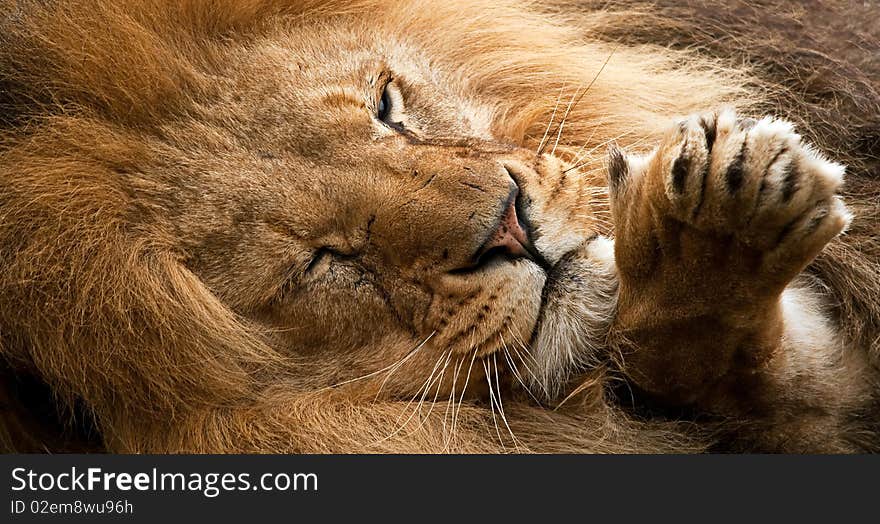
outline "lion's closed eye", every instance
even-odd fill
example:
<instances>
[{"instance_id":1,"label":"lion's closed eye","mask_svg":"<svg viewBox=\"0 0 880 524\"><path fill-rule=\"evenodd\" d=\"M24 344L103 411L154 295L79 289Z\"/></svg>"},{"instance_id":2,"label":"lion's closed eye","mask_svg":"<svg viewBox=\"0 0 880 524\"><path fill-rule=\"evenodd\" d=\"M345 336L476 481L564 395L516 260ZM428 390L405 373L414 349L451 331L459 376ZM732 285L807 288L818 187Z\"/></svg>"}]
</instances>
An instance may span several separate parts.
<instances>
[{"instance_id":1,"label":"lion's closed eye","mask_svg":"<svg viewBox=\"0 0 880 524\"><path fill-rule=\"evenodd\" d=\"M303 273L304 279L311 280L319 278L328 271L333 261L334 253L328 248L321 248L314 253L313 257Z\"/></svg>"},{"instance_id":2,"label":"lion's closed eye","mask_svg":"<svg viewBox=\"0 0 880 524\"><path fill-rule=\"evenodd\" d=\"M331 272L336 272L337 276L352 268L361 267L357 261L359 253L349 250L327 246L314 250L307 266L292 279L289 285L293 287L315 285L320 283L329 276Z\"/></svg>"}]
</instances>

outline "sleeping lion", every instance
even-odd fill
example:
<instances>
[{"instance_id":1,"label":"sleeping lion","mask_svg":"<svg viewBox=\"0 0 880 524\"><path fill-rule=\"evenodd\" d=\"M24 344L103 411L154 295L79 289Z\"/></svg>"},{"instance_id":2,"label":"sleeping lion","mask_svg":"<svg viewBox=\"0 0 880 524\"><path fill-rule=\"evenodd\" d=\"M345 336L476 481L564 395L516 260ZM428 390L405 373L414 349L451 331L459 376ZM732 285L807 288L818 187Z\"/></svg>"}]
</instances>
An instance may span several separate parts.
<instances>
[{"instance_id":1,"label":"sleeping lion","mask_svg":"<svg viewBox=\"0 0 880 524\"><path fill-rule=\"evenodd\" d=\"M821 36L825 24L872 19L857 6L800 10L784 3L703 3L482 0L41 1L5 0L0 13L0 375L3 408L0 439L6 451L215 452L860 452L880 450L880 181L880 79L866 57L877 49L877 29L857 28L859 45Z\"/></svg>"}]
</instances>

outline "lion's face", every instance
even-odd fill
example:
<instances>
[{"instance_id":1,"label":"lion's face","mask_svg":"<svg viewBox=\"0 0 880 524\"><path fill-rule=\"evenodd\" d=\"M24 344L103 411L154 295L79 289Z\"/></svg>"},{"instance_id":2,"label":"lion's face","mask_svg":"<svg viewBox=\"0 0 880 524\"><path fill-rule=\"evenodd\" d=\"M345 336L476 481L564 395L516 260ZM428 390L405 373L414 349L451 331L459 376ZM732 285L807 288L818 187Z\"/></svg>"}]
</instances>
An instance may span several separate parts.
<instances>
[{"instance_id":1,"label":"lion's face","mask_svg":"<svg viewBox=\"0 0 880 524\"><path fill-rule=\"evenodd\" d=\"M185 265L224 303L257 327L277 350L308 363L303 382L310 387L328 386L356 378L403 360L425 373L396 373L389 388L403 394L421 385L433 366L490 355L504 346L523 345L534 339L548 275L564 256L581 248L592 233L588 184L551 155L553 135L542 155L499 140L493 134L493 108L477 103L475 94L458 88L454 73L436 68L416 50L389 40L387 36L337 29L331 34L298 35L299 47L282 47L276 38L234 53L227 65L230 94L189 121L169 124L161 151L164 174L161 186L139 188L145 197L173 210L167 226Z\"/></svg>"}]
</instances>

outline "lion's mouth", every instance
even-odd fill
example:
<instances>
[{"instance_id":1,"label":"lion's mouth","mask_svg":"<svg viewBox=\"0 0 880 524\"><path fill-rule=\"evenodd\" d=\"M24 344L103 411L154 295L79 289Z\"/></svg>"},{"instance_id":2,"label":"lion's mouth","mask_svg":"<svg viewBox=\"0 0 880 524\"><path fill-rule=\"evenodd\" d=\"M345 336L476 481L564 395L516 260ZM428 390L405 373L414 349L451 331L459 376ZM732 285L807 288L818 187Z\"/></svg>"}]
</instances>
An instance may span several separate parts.
<instances>
[{"instance_id":1,"label":"lion's mouth","mask_svg":"<svg viewBox=\"0 0 880 524\"><path fill-rule=\"evenodd\" d=\"M527 199L517 185L513 184L508 195L500 207L501 211L493 226L489 228L485 238L466 265L452 270L451 274L474 274L496 266L501 263L527 259L533 262L547 272L551 266L546 259L536 248L534 244L534 230L527 218L525 208Z\"/></svg>"}]
</instances>

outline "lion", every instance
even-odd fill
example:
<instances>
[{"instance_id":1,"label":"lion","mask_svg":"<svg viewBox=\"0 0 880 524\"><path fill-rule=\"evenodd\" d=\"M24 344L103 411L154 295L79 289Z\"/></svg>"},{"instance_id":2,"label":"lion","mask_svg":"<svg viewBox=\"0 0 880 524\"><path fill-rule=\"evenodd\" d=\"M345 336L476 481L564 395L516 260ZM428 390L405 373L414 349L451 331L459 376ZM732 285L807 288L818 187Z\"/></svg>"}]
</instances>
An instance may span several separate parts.
<instances>
[{"instance_id":1,"label":"lion","mask_svg":"<svg viewBox=\"0 0 880 524\"><path fill-rule=\"evenodd\" d=\"M795 55L784 39L763 39L761 29L785 31L808 16L785 11L764 25L748 23L760 7L700 7L626 1L615 8L583 1L455 0L450 2L353 0L73 1L4 2L0 19L0 342L4 407L0 442L7 451L102 451L120 453L452 453L862 452L880 449L878 342L880 338L880 258L876 137L880 102L871 73L808 53L794 66L773 68ZM754 52L767 51L767 68L714 40L726 35L755 40ZM832 88L794 83L811 69ZM863 32L863 48L877 41Z\"/></svg>"}]
</instances>

